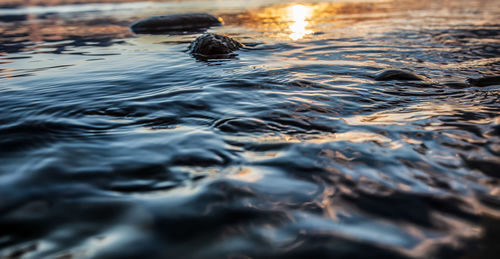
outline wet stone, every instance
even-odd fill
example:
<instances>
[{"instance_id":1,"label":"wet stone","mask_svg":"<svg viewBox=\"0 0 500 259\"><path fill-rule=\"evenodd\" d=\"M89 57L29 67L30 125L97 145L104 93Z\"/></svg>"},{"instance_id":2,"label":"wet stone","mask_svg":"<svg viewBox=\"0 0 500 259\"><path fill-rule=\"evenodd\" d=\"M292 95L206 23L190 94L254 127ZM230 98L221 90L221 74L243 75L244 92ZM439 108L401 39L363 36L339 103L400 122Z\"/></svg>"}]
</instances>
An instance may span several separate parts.
<instances>
[{"instance_id":1,"label":"wet stone","mask_svg":"<svg viewBox=\"0 0 500 259\"><path fill-rule=\"evenodd\" d=\"M401 70L386 70L378 74L374 79L377 81L388 81L393 80L414 81L420 81L423 79L417 75L410 72L405 71Z\"/></svg>"},{"instance_id":2,"label":"wet stone","mask_svg":"<svg viewBox=\"0 0 500 259\"><path fill-rule=\"evenodd\" d=\"M221 21L215 16L205 13L189 13L187 14L179 14L160 16L154 16L135 22L131 27L131 29L134 33L143 34L180 33L185 32L196 32L203 31L213 26L218 26L222 25Z\"/></svg>"},{"instance_id":3,"label":"wet stone","mask_svg":"<svg viewBox=\"0 0 500 259\"><path fill-rule=\"evenodd\" d=\"M226 57L231 54L235 51L245 47L243 44L229 37L221 35L209 33L206 33L199 37L194 41L190 45L188 52L194 55L199 55L217 58L220 57Z\"/></svg>"},{"instance_id":4,"label":"wet stone","mask_svg":"<svg viewBox=\"0 0 500 259\"><path fill-rule=\"evenodd\" d=\"M500 85L500 76L484 76L486 77L476 78L470 78L466 81L470 84L474 86L483 87L495 85Z\"/></svg>"},{"instance_id":5,"label":"wet stone","mask_svg":"<svg viewBox=\"0 0 500 259\"><path fill-rule=\"evenodd\" d=\"M468 86L470 85L464 82L450 81L448 81L441 84L443 85L450 88L459 89L470 87Z\"/></svg>"}]
</instances>

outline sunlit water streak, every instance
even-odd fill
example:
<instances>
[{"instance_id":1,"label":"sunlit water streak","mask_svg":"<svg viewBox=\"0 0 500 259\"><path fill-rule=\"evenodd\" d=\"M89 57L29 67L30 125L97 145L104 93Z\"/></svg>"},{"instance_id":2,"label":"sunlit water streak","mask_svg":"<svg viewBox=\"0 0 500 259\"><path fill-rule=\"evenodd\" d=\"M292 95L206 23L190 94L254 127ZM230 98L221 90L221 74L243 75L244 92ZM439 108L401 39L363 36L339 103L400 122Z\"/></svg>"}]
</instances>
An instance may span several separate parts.
<instances>
[{"instance_id":1,"label":"sunlit water streak","mask_svg":"<svg viewBox=\"0 0 500 259\"><path fill-rule=\"evenodd\" d=\"M290 7L290 12L291 18L293 22L290 26L290 30L293 32L289 35L292 40L297 40L302 38L306 35L312 33L312 30L307 29L308 23L307 19L311 18L312 12L311 8L303 5L294 5Z\"/></svg>"},{"instance_id":2,"label":"sunlit water streak","mask_svg":"<svg viewBox=\"0 0 500 259\"><path fill-rule=\"evenodd\" d=\"M499 86L476 87L463 85L466 79L499 74L499 7L488 1L337 1L198 1L102 4L11 8L0 19L0 258L246 258L490 258L497 255L500 212L499 200L500 130ZM215 13L226 23L209 31L230 35L248 45L234 59L199 61L185 52L189 44L199 34L163 35L133 35L128 26L135 20L152 15L194 11ZM385 69L407 69L425 78L422 82L375 81L373 77Z\"/></svg>"}]
</instances>

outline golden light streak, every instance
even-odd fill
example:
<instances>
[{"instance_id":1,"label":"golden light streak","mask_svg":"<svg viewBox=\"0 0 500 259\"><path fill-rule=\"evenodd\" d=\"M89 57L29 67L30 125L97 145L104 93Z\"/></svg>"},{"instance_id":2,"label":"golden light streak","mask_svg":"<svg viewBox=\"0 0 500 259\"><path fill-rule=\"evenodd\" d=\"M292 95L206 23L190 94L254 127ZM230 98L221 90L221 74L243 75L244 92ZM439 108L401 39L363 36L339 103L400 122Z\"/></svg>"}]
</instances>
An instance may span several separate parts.
<instances>
[{"instance_id":1,"label":"golden light streak","mask_svg":"<svg viewBox=\"0 0 500 259\"><path fill-rule=\"evenodd\" d=\"M289 27L292 33L288 36L293 40L298 40L302 38L306 35L312 33L312 31L307 29L307 27L309 24L308 20L312 14L312 9L313 8L298 4L293 6L289 7L289 11L291 19L293 22Z\"/></svg>"}]
</instances>

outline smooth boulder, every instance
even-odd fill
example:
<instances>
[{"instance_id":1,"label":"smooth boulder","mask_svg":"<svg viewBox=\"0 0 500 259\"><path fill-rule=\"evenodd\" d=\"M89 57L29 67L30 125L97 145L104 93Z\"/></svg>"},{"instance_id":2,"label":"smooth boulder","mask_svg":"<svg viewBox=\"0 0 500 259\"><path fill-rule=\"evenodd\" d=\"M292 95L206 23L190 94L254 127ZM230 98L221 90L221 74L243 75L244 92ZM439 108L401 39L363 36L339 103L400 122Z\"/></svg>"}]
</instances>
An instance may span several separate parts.
<instances>
[{"instance_id":1,"label":"smooth boulder","mask_svg":"<svg viewBox=\"0 0 500 259\"><path fill-rule=\"evenodd\" d=\"M469 84L480 87L483 87L495 85L500 85L500 76L484 76L486 77L476 78L469 78L467 81Z\"/></svg>"},{"instance_id":2,"label":"smooth boulder","mask_svg":"<svg viewBox=\"0 0 500 259\"><path fill-rule=\"evenodd\" d=\"M235 51L245 47L245 45L229 37L221 35L211 33L207 33L202 35L192 42L188 50L188 52L194 55L199 55L207 57L212 57L216 58L221 57L226 57L231 54Z\"/></svg>"},{"instance_id":3,"label":"smooth boulder","mask_svg":"<svg viewBox=\"0 0 500 259\"><path fill-rule=\"evenodd\" d=\"M417 75L413 74L413 73L401 70L386 70L378 74L374 79L377 81L389 81L393 80L412 81L422 81L422 78Z\"/></svg>"},{"instance_id":4,"label":"smooth boulder","mask_svg":"<svg viewBox=\"0 0 500 259\"><path fill-rule=\"evenodd\" d=\"M462 82L450 81L446 81L441 84L447 87L457 89L461 89L466 88L470 86L468 83Z\"/></svg>"},{"instance_id":5,"label":"smooth boulder","mask_svg":"<svg viewBox=\"0 0 500 259\"><path fill-rule=\"evenodd\" d=\"M219 26L223 24L218 18L212 15L204 13L189 13L187 14L179 14L160 16L155 16L140 20L131 25L131 29L134 33L143 34L176 33L194 31L201 31L209 28L213 26Z\"/></svg>"}]
</instances>

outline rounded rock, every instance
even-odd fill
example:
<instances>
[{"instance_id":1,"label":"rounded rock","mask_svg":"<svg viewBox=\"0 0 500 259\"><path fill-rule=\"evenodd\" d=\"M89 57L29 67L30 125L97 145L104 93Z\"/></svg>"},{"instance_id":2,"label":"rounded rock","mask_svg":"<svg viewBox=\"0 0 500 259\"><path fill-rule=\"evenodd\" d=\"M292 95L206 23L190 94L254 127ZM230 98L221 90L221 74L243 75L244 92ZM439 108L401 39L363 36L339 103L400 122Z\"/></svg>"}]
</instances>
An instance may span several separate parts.
<instances>
[{"instance_id":1,"label":"rounded rock","mask_svg":"<svg viewBox=\"0 0 500 259\"><path fill-rule=\"evenodd\" d=\"M462 82L450 81L447 81L442 83L442 85L443 85L450 88L459 89L465 88L469 87L469 84Z\"/></svg>"},{"instance_id":2,"label":"rounded rock","mask_svg":"<svg viewBox=\"0 0 500 259\"><path fill-rule=\"evenodd\" d=\"M235 51L245 47L243 44L229 37L221 35L211 33L207 33L202 35L192 42L189 48L189 53L196 55L210 56L227 55L231 54Z\"/></svg>"},{"instance_id":3,"label":"rounded rock","mask_svg":"<svg viewBox=\"0 0 500 259\"><path fill-rule=\"evenodd\" d=\"M500 85L500 76L484 76L486 77L476 78L469 78L467 81L469 84L480 87L483 87L495 85Z\"/></svg>"},{"instance_id":4,"label":"rounded rock","mask_svg":"<svg viewBox=\"0 0 500 259\"><path fill-rule=\"evenodd\" d=\"M140 20L131 25L131 29L134 33L143 34L154 34L196 31L200 31L215 26L219 26L223 23L216 17L206 13L189 13L187 14L179 14L159 16L155 16Z\"/></svg>"},{"instance_id":5,"label":"rounded rock","mask_svg":"<svg viewBox=\"0 0 500 259\"><path fill-rule=\"evenodd\" d=\"M388 81L393 80L412 81L422 81L422 78L417 75L413 74L413 73L401 70L386 70L378 74L374 79L377 81Z\"/></svg>"}]
</instances>

